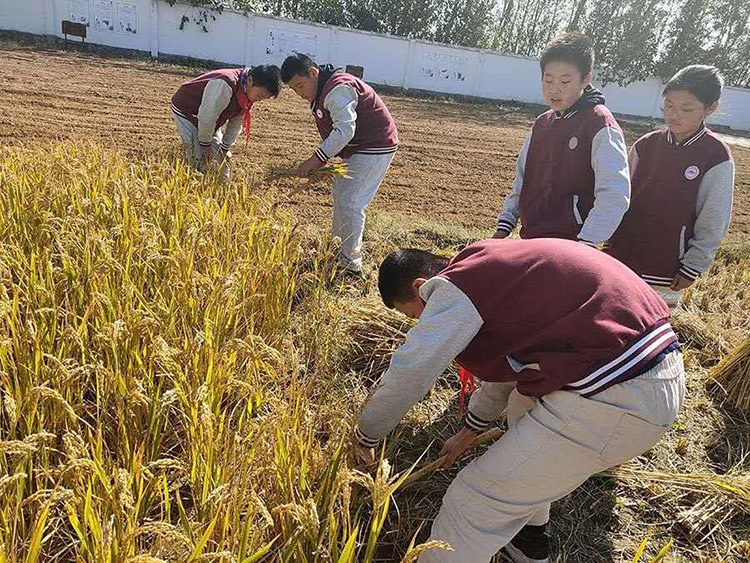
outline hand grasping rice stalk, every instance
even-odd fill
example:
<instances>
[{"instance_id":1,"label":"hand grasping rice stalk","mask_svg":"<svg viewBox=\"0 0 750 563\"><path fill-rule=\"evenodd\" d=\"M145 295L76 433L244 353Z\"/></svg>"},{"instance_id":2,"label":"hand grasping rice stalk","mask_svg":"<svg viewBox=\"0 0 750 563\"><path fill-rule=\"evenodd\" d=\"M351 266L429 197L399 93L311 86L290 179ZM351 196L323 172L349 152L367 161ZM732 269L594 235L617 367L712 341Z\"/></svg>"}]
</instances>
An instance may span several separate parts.
<instances>
[{"instance_id":1,"label":"hand grasping rice stalk","mask_svg":"<svg viewBox=\"0 0 750 563\"><path fill-rule=\"evenodd\" d=\"M337 162L332 164L310 171L306 181L292 191L287 198L287 202L292 201L295 196L305 189L318 186L322 184L329 184L335 177L340 177L349 179L347 164L344 162ZM273 182L283 179L293 178L297 178L297 168L288 166L272 166L266 176L266 181ZM274 205L274 207L283 202L277 201Z\"/></svg>"}]
</instances>

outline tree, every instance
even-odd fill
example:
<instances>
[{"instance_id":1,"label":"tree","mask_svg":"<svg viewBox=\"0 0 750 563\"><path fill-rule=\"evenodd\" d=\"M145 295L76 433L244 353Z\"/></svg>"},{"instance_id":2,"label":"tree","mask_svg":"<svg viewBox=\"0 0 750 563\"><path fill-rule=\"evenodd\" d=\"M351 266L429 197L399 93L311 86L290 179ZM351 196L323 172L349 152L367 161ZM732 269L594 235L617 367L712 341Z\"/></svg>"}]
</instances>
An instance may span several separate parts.
<instances>
[{"instance_id":1,"label":"tree","mask_svg":"<svg viewBox=\"0 0 750 563\"><path fill-rule=\"evenodd\" d=\"M436 27L433 39L438 42L463 45L473 47L483 46L486 34L486 30L490 22L492 11L495 5L495 0L439 0L437 8Z\"/></svg>"},{"instance_id":2,"label":"tree","mask_svg":"<svg viewBox=\"0 0 750 563\"><path fill-rule=\"evenodd\" d=\"M597 59L598 79L604 84L615 82L622 85L652 77L656 70L656 58L659 50L660 30L666 23L669 15L662 0L599 0L583 21L583 31L592 39Z\"/></svg>"},{"instance_id":3,"label":"tree","mask_svg":"<svg viewBox=\"0 0 750 563\"><path fill-rule=\"evenodd\" d=\"M537 57L550 39L564 31L582 31L591 37L597 54L598 78L605 84L613 82L623 85L655 75L666 79L685 66L698 63L717 65L722 70L728 84L750 87L750 0L531 0L186 0L189 4L217 11L230 8L264 12L279 16L451 44L493 49L502 52Z\"/></svg>"}]
</instances>

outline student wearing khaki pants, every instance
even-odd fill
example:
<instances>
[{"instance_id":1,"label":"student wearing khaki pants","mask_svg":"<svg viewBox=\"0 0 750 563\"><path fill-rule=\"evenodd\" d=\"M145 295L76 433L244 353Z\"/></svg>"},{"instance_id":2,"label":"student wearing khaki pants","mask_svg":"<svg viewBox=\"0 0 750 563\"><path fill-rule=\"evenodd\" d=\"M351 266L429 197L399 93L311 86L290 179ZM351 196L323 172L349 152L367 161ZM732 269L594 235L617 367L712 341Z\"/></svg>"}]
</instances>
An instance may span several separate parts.
<instances>
[{"instance_id":1,"label":"student wearing khaki pants","mask_svg":"<svg viewBox=\"0 0 750 563\"><path fill-rule=\"evenodd\" d=\"M486 453L463 469L450 486L432 528L431 539L449 542L454 551L431 550L420 556L420 563L446 562L485 563L501 548L517 563L546 563L550 561L546 527L551 503L573 491L590 476L646 452L664 435L678 414L686 391L681 351L669 321L669 307L646 283L622 263L588 246L561 239L487 240L470 245L451 261L423 251L408 249L394 252L381 264L378 287L386 305L419 320L397 352L362 413L355 431L359 458L373 462L375 446L426 393L452 359L483 382L471 398L464 428L443 445L450 464L465 452L473 438L507 409L509 429Z\"/></svg>"}]
</instances>

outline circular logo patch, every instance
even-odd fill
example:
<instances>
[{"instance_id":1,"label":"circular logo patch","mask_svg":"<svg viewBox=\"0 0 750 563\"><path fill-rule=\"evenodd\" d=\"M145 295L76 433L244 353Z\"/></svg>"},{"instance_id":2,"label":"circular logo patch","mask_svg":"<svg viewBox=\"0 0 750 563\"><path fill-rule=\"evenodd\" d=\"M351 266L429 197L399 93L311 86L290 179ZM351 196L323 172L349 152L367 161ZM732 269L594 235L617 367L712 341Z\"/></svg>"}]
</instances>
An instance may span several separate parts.
<instances>
[{"instance_id":1,"label":"circular logo patch","mask_svg":"<svg viewBox=\"0 0 750 563\"><path fill-rule=\"evenodd\" d=\"M689 180L692 180L698 177L700 171L698 167L694 165L692 165L687 168L684 173L685 178Z\"/></svg>"},{"instance_id":2,"label":"circular logo patch","mask_svg":"<svg viewBox=\"0 0 750 563\"><path fill-rule=\"evenodd\" d=\"M577 137L574 136L570 138L569 143L569 148L572 150L576 149L576 148L578 145L578 141Z\"/></svg>"},{"instance_id":3,"label":"circular logo patch","mask_svg":"<svg viewBox=\"0 0 750 563\"><path fill-rule=\"evenodd\" d=\"M319 118L323 118L323 111L321 109L317 109L316 112L317 117Z\"/></svg>"}]
</instances>

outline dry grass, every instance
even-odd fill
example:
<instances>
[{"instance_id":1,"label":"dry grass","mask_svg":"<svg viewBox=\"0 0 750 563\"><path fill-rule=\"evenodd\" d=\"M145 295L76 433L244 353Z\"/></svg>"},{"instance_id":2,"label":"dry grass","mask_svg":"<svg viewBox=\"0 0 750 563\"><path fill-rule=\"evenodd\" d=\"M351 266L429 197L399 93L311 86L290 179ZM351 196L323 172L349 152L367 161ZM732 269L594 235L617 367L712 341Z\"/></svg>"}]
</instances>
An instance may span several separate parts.
<instances>
[{"instance_id":1,"label":"dry grass","mask_svg":"<svg viewBox=\"0 0 750 563\"><path fill-rule=\"evenodd\" d=\"M710 379L723 389L731 401L741 410L750 413L750 336L729 355L722 360L709 374Z\"/></svg>"}]
</instances>

